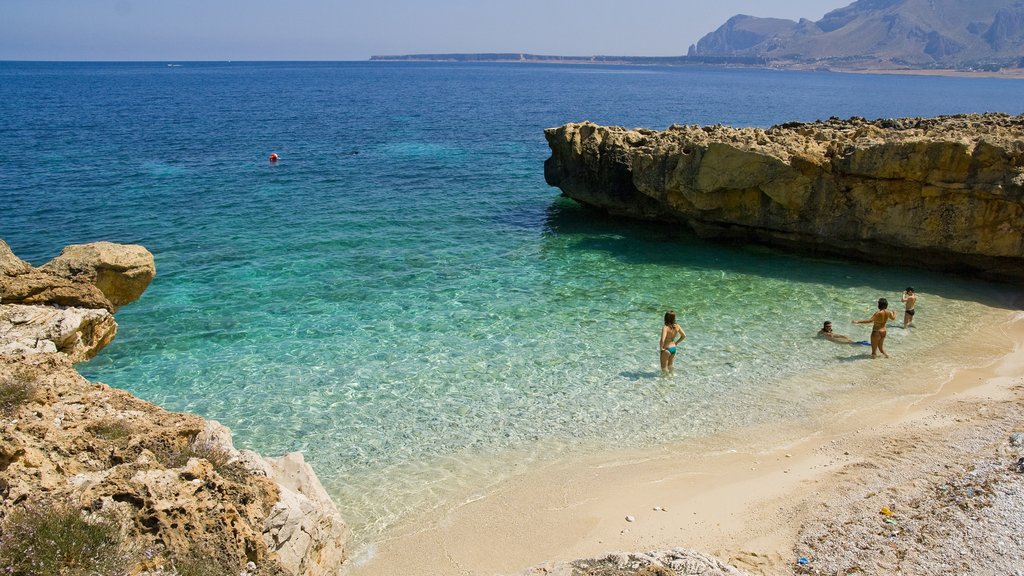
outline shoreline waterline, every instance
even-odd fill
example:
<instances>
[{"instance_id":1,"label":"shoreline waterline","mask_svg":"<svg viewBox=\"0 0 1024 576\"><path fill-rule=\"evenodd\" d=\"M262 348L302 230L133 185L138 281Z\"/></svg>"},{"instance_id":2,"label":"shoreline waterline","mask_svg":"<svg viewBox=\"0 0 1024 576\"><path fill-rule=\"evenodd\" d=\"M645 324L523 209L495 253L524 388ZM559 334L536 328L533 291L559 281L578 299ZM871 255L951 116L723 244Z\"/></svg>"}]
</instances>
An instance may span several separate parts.
<instances>
[{"instance_id":1,"label":"shoreline waterline","mask_svg":"<svg viewBox=\"0 0 1024 576\"><path fill-rule=\"evenodd\" d=\"M952 372L913 365L909 373L890 373L888 379L912 381L908 385L846 390L824 405L820 414L657 447L573 457L541 465L502 481L497 486L403 521L380 540L358 549L346 574L361 576L395 573L418 574L445 574L457 569L474 573L515 573L539 562L596 556L613 551L642 551L680 547L691 548L743 564L742 558L753 555L786 562L800 528L800 502L828 491L843 467L859 461L870 462L882 454L838 452L847 440L877 434L928 410L940 414L950 401L993 386L1005 364L1020 366L1024 339L1024 315L1015 310L992 310L1001 321L972 331L948 343L964 350L963 360ZM868 368L892 361L864 359ZM917 362L925 364L933 357L921 357Z\"/></svg>"}]
</instances>

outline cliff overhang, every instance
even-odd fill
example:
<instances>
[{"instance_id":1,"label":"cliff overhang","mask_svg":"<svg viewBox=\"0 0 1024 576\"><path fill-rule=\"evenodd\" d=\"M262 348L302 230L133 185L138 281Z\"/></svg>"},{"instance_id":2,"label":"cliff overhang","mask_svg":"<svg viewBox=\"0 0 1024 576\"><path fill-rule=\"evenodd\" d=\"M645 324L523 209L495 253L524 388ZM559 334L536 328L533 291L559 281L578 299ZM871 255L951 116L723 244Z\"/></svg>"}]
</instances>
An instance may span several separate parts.
<instances>
[{"instance_id":1,"label":"cliff overhang","mask_svg":"<svg viewBox=\"0 0 1024 576\"><path fill-rule=\"evenodd\" d=\"M578 202L613 215L684 224L702 237L767 244L802 252L814 252L866 260L894 262L1013 281L1024 279L1024 117L993 113L924 118L868 120L860 118L776 125L769 129L674 125L663 131L572 123L544 131L552 154L543 167L547 182Z\"/></svg>"}]
</instances>

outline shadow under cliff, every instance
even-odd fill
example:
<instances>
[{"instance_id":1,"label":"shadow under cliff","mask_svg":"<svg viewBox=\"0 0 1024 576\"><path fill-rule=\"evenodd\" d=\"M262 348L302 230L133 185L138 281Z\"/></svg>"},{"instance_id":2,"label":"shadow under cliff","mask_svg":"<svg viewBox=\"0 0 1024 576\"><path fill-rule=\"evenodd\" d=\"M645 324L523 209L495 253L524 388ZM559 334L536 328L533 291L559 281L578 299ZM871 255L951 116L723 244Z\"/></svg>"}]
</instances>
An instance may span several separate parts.
<instances>
[{"instance_id":1,"label":"shadow under cliff","mask_svg":"<svg viewBox=\"0 0 1024 576\"><path fill-rule=\"evenodd\" d=\"M880 254L877 263L866 262L859 258L844 259L835 255L818 253L811 247L797 252L784 247L702 239L683 224L643 221L611 216L560 196L546 209L545 232L551 240L571 249L604 252L624 263L671 266L713 273L722 271L782 280L796 283L827 284L841 288L859 287L872 289L883 295L897 293L912 285L917 291L1009 310L1024 310L1024 291L1012 285L987 281L963 275L933 271L902 264L890 263L887 254Z\"/></svg>"}]
</instances>

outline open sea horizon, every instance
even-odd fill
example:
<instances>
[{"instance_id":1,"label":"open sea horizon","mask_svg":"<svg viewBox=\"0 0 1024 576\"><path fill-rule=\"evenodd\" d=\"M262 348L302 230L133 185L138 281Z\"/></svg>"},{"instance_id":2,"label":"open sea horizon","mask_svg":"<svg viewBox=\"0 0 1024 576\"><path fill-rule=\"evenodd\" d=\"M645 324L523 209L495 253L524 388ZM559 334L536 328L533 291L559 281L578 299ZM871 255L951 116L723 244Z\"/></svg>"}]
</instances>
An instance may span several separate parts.
<instances>
[{"instance_id":1,"label":"open sea horizon","mask_svg":"<svg viewBox=\"0 0 1024 576\"><path fill-rule=\"evenodd\" d=\"M140 300L119 311L117 340L79 370L88 378L122 388L170 410L193 412L231 427L237 446L272 456L301 449L364 544L408 515L512 474L513 463L533 463L586 452L647 447L728 432L733 426L785 421L813 411L835 391L876 385L899 392L906 383L863 360L864 348L839 346L813 338L824 319L858 341L868 334L849 320L868 316L881 295L895 304L908 284L922 293L915 330L894 329L887 343L895 368L914 369L913 358L929 358L942 371L966 360L943 346L951 336L982 327L1008 305L1008 287L909 267L841 261L703 241L683 229L595 216L544 183L545 128L581 121L659 129L675 124L754 126L852 116L872 118L1024 111L1020 80L731 69L488 63L313 62L46 63L0 62L0 235L18 256L39 266L65 245L103 240L142 244L156 256L157 276ZM664 310L675 309L687 334L672 378L658 374L657 340Z\"/></svg>"}]
</instances>

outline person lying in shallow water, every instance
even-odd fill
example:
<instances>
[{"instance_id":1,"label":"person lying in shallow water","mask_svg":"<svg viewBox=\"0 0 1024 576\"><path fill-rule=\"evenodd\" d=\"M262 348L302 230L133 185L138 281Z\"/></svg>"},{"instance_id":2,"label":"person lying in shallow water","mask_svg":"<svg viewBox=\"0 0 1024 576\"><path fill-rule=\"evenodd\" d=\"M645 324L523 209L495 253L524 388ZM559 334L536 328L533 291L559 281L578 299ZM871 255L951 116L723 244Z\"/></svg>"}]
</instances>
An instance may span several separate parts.
<instances>
[{"instance_id":1,"label":"person lying in shallow water","mask_svg":"<svg viewBox=\"0 0 1024 576\"><path fill-rule=\"evenodd\" d=\"M818 337L824 338L836 343L845 344L870 346L870 342L866 341L854 341L847 336L834 333L831 321L825 321L822 327L817 334Z\"/></svg>"},{"instance_id":2,"label":"person lying in shallow water","mask_svg":"<svg viewBox=\"0 0 1024 576\"><path fill-rule=\"evenodd\" d=\"M824 338L834 342L848 344L854 344L855 342L847 336L834 333L832 323L831 321L825 321L822 327L817 334L818 337Z\"/></svg>"}]
</instances>

